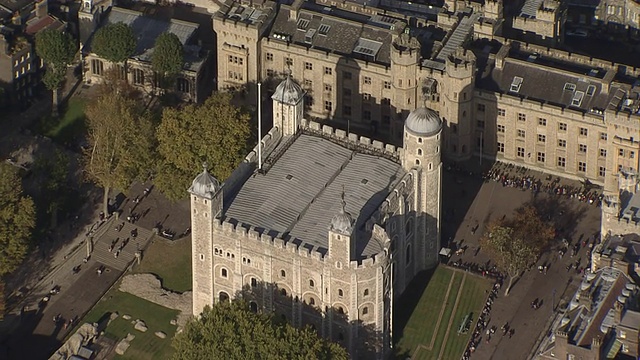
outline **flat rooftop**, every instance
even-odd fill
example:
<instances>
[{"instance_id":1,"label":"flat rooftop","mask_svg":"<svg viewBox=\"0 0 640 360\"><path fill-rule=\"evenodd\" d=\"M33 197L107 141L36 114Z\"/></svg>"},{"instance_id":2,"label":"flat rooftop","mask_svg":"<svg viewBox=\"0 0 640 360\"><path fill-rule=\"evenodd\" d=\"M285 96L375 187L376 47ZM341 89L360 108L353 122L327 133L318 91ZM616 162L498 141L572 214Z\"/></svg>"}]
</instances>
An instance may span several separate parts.
<instances>
[{"instance_id":1,"label":"flat rooftop","mask_svg":"<svg viewBox=\"0 0 640 360\"><path fill-rule=\"evenodd\" d=\"M356 221L354 231L356 238L356 253L351 257L357 259L368 258L384 248L365 231L363 226L405 174L399 163L389 159L348 149L327 139L315 135L301 134L264 175L257 173L248 179L226 205L225 216L268 232L276 231L285 239L326 254L328 247L328 234L331 218L341 210L341 195L344 188L346 209Z\"/></svg>"}]
</instances>

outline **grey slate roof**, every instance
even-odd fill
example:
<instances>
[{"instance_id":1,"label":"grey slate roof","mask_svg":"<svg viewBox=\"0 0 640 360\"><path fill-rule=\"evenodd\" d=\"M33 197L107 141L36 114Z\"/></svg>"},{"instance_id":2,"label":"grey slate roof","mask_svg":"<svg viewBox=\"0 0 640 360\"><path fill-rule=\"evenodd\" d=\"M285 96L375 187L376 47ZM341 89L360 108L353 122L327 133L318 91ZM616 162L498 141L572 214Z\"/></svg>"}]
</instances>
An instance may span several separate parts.
<instances>
[{"instance_id":1,"label":"grey slate roof","mask_svg":"<svg viewBox=\"0 0 640 360\"><path fill-rule=\"evenodd\" d=\"M197 70L203 61L189 51L189 41L197 30L200 24L177 20L166 21L159 19L144 15L141 12L117 7L113 7L110 11L107 18L107 23L117 23L121 22L131 26L137 38L137 46L132 58L144 61L151 61L151 57L156 38L164 32L170 32L176 35L185 48L185 69ZM90 43L88 48L90 49Z\"/></svg>"},{"instance_id":2,"label":"grey slate roof","mask_svg":"<svg viewBox=\"0 0 640 360\"><path fill-rule=\"evenodd\" d=\"M593 109L603 110L607 108L610 95L603 92L600 83L597 78L588 74L568 71L550 71L539 63L506 59L503 69L497 69L493 63L489 63L484 71L479 72L476 84L478 88L503 93L519 96L534 100L542 101L552 104L588 112ZM518 92L511 91L511 86L515 76L522 78L522 83ZM583 92L584 96L579 106L572 105L572 101L576 92ZM571 91L564 88L567 83L575 85L575 89ZM590 86L594 86L593 95L587 95ZM609 94L615 93L612 89Z\"/></svg>"},{"instance_id":3,"label":"grey slate roof","mask_svg":"<svg viewBox=\"0 0 640 360\"><path fill-rule=\"evenodd\" d=\"M270 41L289 41L293 43L335 53L356 57L361 57L366 60L387 64L390 63L391 32L388 27L392 24L381 22L379 16L371 17L365 15L340 11L334 9L330 11L316 4L306 3L299 12L298 19L290 19L287 11L279 11L275 19L269 34ZM382 44L374 59L353 52L360 38L376 41ZM309 24L303 29L299 29L298 23L301 19ZM329 28L325 35L320 30L321 26ZM306 36L314 33L310 42L306 40ZM351 21L346 21L337 16L342 16ZM389 17L388 21L393 20Z\"/></svg>"},{"instance_id":4,"label":"grey slate roof","mask_svg":"<svg viewBox=\"0 0 640 360\"><path fill-rule=\"evenodd\" d=\"M522 17L535 18L536 16L537 11L541 6L543 2L543 0L526 0L521 10L520 16Z\"/></svg>"},{"instance_id":5,"label":"grey slate roof","mask_svg":"<svg viewBox=\"0 0 640 360\"><path fill-rule=\"evenodd\" d=\"M370 235L365 233L362 226L371 216L405 174L399 163L384 158L355 152L323 138L311 135L301 134L290 146L266 174L258 174L248 179L229 204L225 204L225 216L255 227L290 235L290 240L312 246L321 252L326 253L328 246L328 233L332 217L340 212L343 187L345 192L346 210L356 219L355 234L357 240L355 258L368 257L382 250L382 245L370 239Z\"/></svg>"}]
</instances>

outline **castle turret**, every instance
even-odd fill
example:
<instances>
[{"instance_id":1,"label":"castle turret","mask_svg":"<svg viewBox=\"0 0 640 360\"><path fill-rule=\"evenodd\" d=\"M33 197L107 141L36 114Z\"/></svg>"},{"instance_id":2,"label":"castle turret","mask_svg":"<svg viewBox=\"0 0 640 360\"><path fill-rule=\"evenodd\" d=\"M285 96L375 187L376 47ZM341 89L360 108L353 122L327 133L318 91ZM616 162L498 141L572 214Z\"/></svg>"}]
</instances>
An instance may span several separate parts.
<instances>
[{"instance_id":1,"label":"castle turret","mask_svg":"<svg viewBox=\"0 0 640 360\"><path fill-rule=\"evenodd\" d=\"M443 82L441 97L444 101L442 108L442 115L445 126L446 154L456 160L462 160L469 159L473 152L472 146L477 143L475 139L481 137L478 132L483 130L476 128L473 111L473 93L475 78L475 57L471 51L460 50L446 59L446 72L447 80Z\"/></svg>"},{"instance_id":2,"label":"castle turret","mask_svg":"<svg viewBox=\"0 0 640 360\"><path fill-rule=\"evenodd\" d=\"M273 103L273 124L280 129L283 136L291 135L295 134L302 123L304 107L304 91L292 78L289 73L286 78L278 85L272 97Z\"/></svg>"},{"instance_id":3,"label":"castle turret","mask_svg":"<svg viewBox=\"0 0 640 360\"><path fill-rule=\"evenodd\" d=\"M193 295L193 314L200 314L204 307L214 302L213 273L214 264L213 253L213 219L221 215L223 207L223 192L221 184L207 170L207 164L203 164L204 170L193 181L189 189L192 215L191 219L192 241Z\"/></svg>"},{"instance_id":4,"label":"castle turret","mask_svg":"<svg viewBox=\"0 0 640 360\"><path fill-rule=\"evenodd\" d=\"M402 135L404 117L412 110L419 106L418 89L419 82L418 69L421 46L417 39L408 33L406 24L398 22L392 35L391 59L392 88L394 97L393 102L398 117L392 122L391 129L392 136L399 140Z\"/></svg>"},{"instance_id":5,"label":"castle turret","mask_svg":"<svg viewBox=\"0 0 640 360\"><path fill-rule=\"evenodd\" d=\"M328 256L331 261L335 263L339 262L344 266L348 266L351 260L351 256L354 252L355 242L354 226L355 222L350 214L346 210L346 204L343 191L342 198L341 210L332 218L329 230L329 243Z\"/></svg>"},{"instance_id":6,"label":"castle turret","mask_svg":"<svg viewBox=\"0 0 640 360\"><path fill-rule=\"evenodd\" d=\"M437 262L437 254L440 249L440 228L442 167L441 160L441 143L442 121L435 111L422 107L411 112L405 121L402 160L403 167L409 172L413 171L417 173L417 178L414 183L415 193L413 209L416 217L415 221L407 220L405 226L413 226L414 228L407 229L407 233L414 233L413 238L408 240L415 251L407 256L414 258L408 260L415 263L414 270L415 272L435 266ZM413 217L411 212L405 216Z\"/></svg>"}]
</instances>

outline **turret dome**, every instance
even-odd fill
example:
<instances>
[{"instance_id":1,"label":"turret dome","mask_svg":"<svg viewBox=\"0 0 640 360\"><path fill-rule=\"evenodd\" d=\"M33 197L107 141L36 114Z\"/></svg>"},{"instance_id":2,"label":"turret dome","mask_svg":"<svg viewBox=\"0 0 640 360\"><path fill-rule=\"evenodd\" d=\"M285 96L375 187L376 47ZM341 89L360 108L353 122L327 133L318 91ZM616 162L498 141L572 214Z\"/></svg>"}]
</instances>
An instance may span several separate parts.
<instances>
[{"instance_id":1,"label":"turret dome","mask_svg":"<svg viewBox=\"0 0 640 360\"><path fill-rule=\"evenodd\" d=\"M202 197L212 199L214 194L220 189L221 185L219 181L207 171L207 163L203 164L204 170L193 181L191 186L188 191L192 194Z\"/></svg>"},{"instance_id":2,"label":"turret dome","mask_svg":"<svg viewBox=\"0 0 640 360\"><path fill-rule=\"evenodd\" d=\"M334 215L331 221L331 225L330 230L346 235L351 235L353 230L354 222L352 216L346 210L346 203L344 200L344 193L343 195L342 206L338 214Z\"/></svg>"},{"instance_id":3,"label":"turret dome","mask_svg":"<svg viewBox=\"0 0 640 360\"><path fill-rule=\"evenodd\" d=\"M409 114L405 122L405 129L413 135L422 136L432 136L438 133L442 127L442 122L439 115L433 110L425 107L421 107L414 110Z\"/></svg>"},{"instance_id":4,"label":"turret dome","mask_svg":"<svg viewBox=\"0 0 640 360\"><path fill-rule=\"evenodd\" d=\"M303 99L304 93L303 89L292 79L290 75L287 76L277 87L271 99L288 105L296 105Z\"/></svg>"}]
</instances>

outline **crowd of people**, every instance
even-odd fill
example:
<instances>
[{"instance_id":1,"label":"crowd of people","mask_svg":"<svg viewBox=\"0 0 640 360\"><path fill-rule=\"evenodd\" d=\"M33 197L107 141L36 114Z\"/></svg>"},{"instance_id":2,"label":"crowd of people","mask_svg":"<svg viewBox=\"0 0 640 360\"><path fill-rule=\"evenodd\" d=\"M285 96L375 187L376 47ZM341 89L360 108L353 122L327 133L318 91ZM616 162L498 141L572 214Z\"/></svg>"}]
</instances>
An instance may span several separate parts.
<instances>
[{"instance_id":1,"label":"crowd of people","mask_svg":"<svg viewBox=\"0 0 640 360\"><path fill-rule=\"evenodd\" d=\"M486 331L485 340L488 344L490 342L491 338L495 333L498 328L495 326L489 327L490 319L490 313L492 308L493 302L497 297L498 292L502 285L502 278L498 278L494 284L492 289L489 294L485 304L476 324L475 328L463 355L463 360L469 360L481 341L483 332ZM511 337L515 331L510 328L505 331L509 324L505 324L502 328L503 332L503 336L507 334Z\"/></svg>"}]
</instances>

